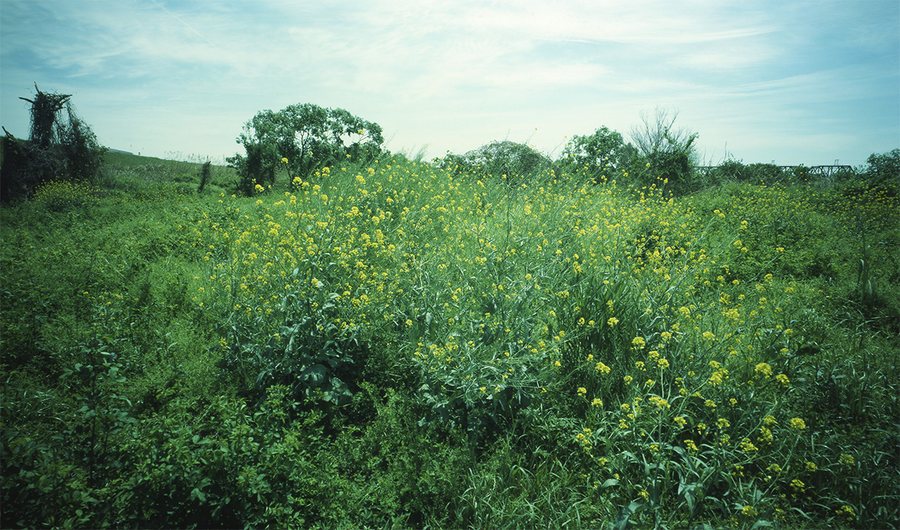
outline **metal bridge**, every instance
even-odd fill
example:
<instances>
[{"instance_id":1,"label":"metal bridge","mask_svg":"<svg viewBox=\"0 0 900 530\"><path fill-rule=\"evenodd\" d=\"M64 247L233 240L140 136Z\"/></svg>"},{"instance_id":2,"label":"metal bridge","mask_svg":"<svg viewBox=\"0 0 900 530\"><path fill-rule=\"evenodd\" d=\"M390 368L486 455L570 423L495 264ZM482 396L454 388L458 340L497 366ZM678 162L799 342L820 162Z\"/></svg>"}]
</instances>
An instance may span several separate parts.
<instances>
[{"instance_id":1,"label":"metal bridge","mask_svg":"<svg viewBox=\"0 0 900 530\"><path fill-rule=\"evenodd\" d=\"M783 173L793 172L799 168L804 168L808 170L808 174L812 176L818 176L829 179L840 173L855 173L854 167L847 165L819 165L813 166L791 165L777 165L762 164L763 167L775 167ZM694 169L699 173L706 176L715 170L719 169L720 166L696 166ZM742 166L746 169L754 165L752 164Z\"/></svg>"}]
</instances>

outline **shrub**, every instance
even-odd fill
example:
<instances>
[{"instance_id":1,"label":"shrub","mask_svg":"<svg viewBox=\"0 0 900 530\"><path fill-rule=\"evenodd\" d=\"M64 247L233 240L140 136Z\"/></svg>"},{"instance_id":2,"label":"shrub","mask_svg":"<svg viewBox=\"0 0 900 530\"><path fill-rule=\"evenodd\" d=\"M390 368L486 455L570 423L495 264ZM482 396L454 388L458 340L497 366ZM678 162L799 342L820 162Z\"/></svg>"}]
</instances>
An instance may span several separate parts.
<instances>
[{"instance_id":1,"label":"shrub","mask_svg":"<svg viewBox=\"0 0 900 530\"><path fill-rule=\"evenodd\" d=\"M440 167L450 169L457 174L465 174L476 175L482 178L488 177L502 178L508 182L520 182L528 179L549 167L550 161L546 156L525 144L505 140L492 142L476 149L468 152L461 156L448 154L444 160L437 162Z\"/></svg>"},{"instance_id":2,"label":"shrub","mask_svg":"<svg viewBox=\"0 0 900 530\"><path fill-rule=\"evenodd\" d=\"M237 141L245 147L245 155L237 154L227 160L241 175L240 191L247 195L253 195L256 184L264 187L274 183L276 171L280 164L285 166L291 175L305 178L318 168L348 159L355 161L378 157L381 153L381 146L383 142L382 129L378 124L353 115L344 109L330 109L311 104L293 104L277 112L269 110L261 111L246 123Z\"/></svg>"},{"instance_id":3,"label":"shrub","mask_svg":"<svg viewBox=\"0 0 900 530\"><path fill-rule=\"evenodd\" d=\"M50 181L37 188L33 198L34 203L42 206L49 211L60 212L81 208L94 201L95 191L89 184L65 181Z\"/></svg>"},{"instance_id":4,"label":"shrub","mask_svg":"<svg viewBox=\"0 0 900 530\"><path fill-rule=\"evenodd\" d=\"M201 166L200 173L200 182L198 188L198 193L202 193L204 189L209 182L211 177L211 162L207 161Z\"/></svg>"},{"instance_id":5,"label":"shrub","mask_svg":"<svg viewBox=\"0 0 900 530\"><path fill-rule=\"evenodd\" d=\"M869 180L878 183L892 183L896 186L900 180L900 149L894 149L891 151L879 154L874 153L869 156L867 160L866 175Z\"/></svg>"},{"instance_id":6,"label":"shrub","mask_svg":"<svg viewBox=\"0 0 900 530\"><path fill-rule=\"evenodd\" d=\"M691 169L695 162L696 150L694 144L699 134L675 127L676 114L658 108L653 119L645 115L642 119L642 125L632 130L632 138L637 148L647 161L649 172L644 178L646 184L652 184L658 178L666 179L670 190L680 193L694 191L700 186L695 181Z\"/></svg>"},{"instance_id":7,"label":"shrub","mask_svg":"<svg viewBox=\"0 0 900 530\"><path fill-rule=\"evenodd\" d=\"M632 145L624 141L620 133L611 130L605 127L601 127L592 134L583 136L575 136L567 144L558 162L578 172L585 172L594 180L598 182L604 177L615 178L620 176L627 177L629 172L634 170L636 165L640 164L638 150Z\"/></svg>"},{"instance_id":8,"label":"shrub","mask_svg":"<svg viewBox=\"0 0 900 530\"><path fill-rule=\"evenodd\" d=\"M31 130L29 142L21 142L8 133L3 141L3 161L0 170L0 200L7 201L16 197L31 194L37 186L51 179L62 179L76 181L94 181L98 175L105 151L88 125L75 114L69 102L71 96L44 92L35 86L37 93L33 99L20 98L32 104L31 115ZM61 115L64 108L66 113Z\"/></svg>"}]
</instances>

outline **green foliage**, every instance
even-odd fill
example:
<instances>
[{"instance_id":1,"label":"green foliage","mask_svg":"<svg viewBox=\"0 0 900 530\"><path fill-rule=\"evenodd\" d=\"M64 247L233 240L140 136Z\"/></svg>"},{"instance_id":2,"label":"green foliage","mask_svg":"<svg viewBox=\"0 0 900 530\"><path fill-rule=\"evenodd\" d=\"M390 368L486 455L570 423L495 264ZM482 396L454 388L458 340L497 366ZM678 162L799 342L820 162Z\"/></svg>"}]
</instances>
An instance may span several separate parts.
<instances>
[{"instance_id":1,"label":"green foliage","mask_svg":"<svg viewBox=\"0 0 900 530\"><path fill-rule=\"evenodd\" d=\"M574 136L567 144L560 158L560 163L567 165L577 171L584 171L599 183L604 177L611 178L622 176L627 177L627 172L635 170L635 166L640 164L638 151L635 147L624 141L620 133L601 127L592 134L584 136Z\"/></svg>"},{"instance_id":2,"label":"green foliage","mask_svg":"<svg viewBox=\"0 0 900 530\"><path fill-rule=\"evenodd\" d=\"M81 181L94 181L99 173L106 149L99 144L94 133L86 123L74 113L71 107L67 107L68 121L60 124L59 138L62 154L66 164L66 173L70 180Z\"/></svg>"},{"instance_id":3,"label":"green foliage","mask_svg":"<svg viewBox=\"0 0 900 530\"><path fill-rule=\"evenodd\" d=\"M239 177L215 166L214 193L196 194L198 165L107 153L107 180L102 188L47 183L32 200L0 210L1 247L0 332L2 501L4 526L188 528L554 527L619 528L889 527L898 525L896 466L897 354L897 196L887 187L858 181L792 186L732 182L674 199L649 186L638 196L611 183L595 185L562 169L536 183L520 181L513 194L504 181L395 158L360 164L342 160L269 195L241 199L223 193Z\"/></svg>"},{"instance_id":4,"label":"green foliage","mask_svg":"<svg viewBox=\"0 0 900 530\"><path fill-rule=\"evenodd\" d=\"M87 184L64 181L50 181L38 187L32 200L42 208L52 212L62 212L81 208L95 202L97 190Z\"/></svg>"},{"instance_id":5,"label":"green foliage","mask_svg":"<svg viewBox=\"0 0 900 530\"><path fill-rule=\"evenodd\" d=\"M631 135L636 147L647 161L649 171L644 180L647 185L652 184L657 178L667 180L668 188L677 193L691 192L699 188L699 184L693 179L692 167L695 163L696 151L694 143L698 137L698 134L674 127L678 115L658 108L653 118L647 116L643 117L641 126L634 129Z\"/></svg>"},{"instance_id":6,"label":"green foliage","mask_svg":"<svg viewBox=\"0 0 900 530\"><path fill-rule=\"evenodd\" d=\"M200 173L200 180L198 188L198 193L202 193L207 185L210 181L211 177L211 162L207 161L201 166Z\"/></svg>"},{"instance_id":7,"label":"green foliage","mask_svg":"<svg viewBox=\"0 0 900 530\"><path fill-rule=\"evenodd\" d=\"M882 154L875 153L871 154L867 160L866 176L871 181L881 184L892 184L896 186L900 180L900 149L896 149Z\"/></svg>"},{"instance_id":8,"label":"green foliage","mask_svg":"<svg viewBox=\"0 0 900 530\"><path fill-rule=\"evenodd\" d=\"M438 166L463 175L476 175L480 177L501 178L510 183L516 183L527 182L550 166L550 160L544 155L527 145L506 140L493 142L461 155L448 154L444 159L438 161Z\"/></svg>"},{"instance_id":9,"label":"green foliage","mask_svg":"<svg viewBox=\"0 0 900 530\"><path fill-rule=\"evenodd\" d=\"M76 115L68 102L71 96L41 92L35 84L36 94L33 100L21 98L32 104L31 115L31 136L28 142L21 142L8 133L3 140L3 155L0 171L0 199L7 201L17 197L30 195L38 187L45 182L56 179L85 182L96 182L105 151L88 125ZM61 117L61 111L66 108L66 118Z\"/></svg>"},{"instance_id":10,"label":"green foliage","mask_svg":"<svg viewBox=\"0 0 900 530\"><path fill-rule=\"evenodd\" d=\"M269 110L261 111L246 123L237 140L245 149L246 155L237 154L227 160L242 177L240 189L245 195L252 195L256 185L269 186L274 182L276 170L281 165L285 165L290 175L307 178L315 169L348 159L354 161L373 159L380 155L383 141L382 130L379 125L356 116L343 109L330 109L307 103L291 105L277 112Z\"/></svg>"}]
</instances>

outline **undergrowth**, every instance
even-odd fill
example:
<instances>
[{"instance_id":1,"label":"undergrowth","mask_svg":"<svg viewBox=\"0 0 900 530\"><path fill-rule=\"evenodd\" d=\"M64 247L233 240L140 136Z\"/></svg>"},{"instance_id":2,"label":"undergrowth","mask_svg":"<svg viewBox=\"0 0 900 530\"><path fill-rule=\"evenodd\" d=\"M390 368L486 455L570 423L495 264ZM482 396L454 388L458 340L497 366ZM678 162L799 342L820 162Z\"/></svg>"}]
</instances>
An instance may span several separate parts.
<instances>
[{"instance_id":1,"label":"undergrowth","mask_svg":"<svg viewBox=\"0 0 900 530\"><path fill-rule=\"evenodd\" d=\"M528 180L457 174L400 158L328 167L243 199L230 194L236 177L216 168L204 194L197 194L197 168L124 160L95 188L49 184L32 200L0 210L4 285L1 293L3 526L116 527L553 527L624 528L897 527L897 459L898 201L895 190L852 183L826 187L730 184L674 199L655 186L636 191L548 170Z\"/></svg>"}]
</instances>

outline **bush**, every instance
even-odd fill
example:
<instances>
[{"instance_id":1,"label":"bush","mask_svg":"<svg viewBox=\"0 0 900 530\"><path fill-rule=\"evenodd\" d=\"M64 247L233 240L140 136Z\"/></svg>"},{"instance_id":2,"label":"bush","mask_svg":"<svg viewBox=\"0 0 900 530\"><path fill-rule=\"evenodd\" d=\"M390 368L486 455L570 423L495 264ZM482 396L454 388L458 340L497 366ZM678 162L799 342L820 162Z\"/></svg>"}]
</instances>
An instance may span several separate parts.
<instances>
[{"instance_id":1,"label":"bush","mask_svg":"<svg viewBox=\"0 0 900 530\"><path fill-rule=\"evenodd\" d=\"M42 183L55 179L92 182L97 178L106 149L98 144L96 137L87 124L75 114L69 102L71 96L42 92L35 86L37 93L33 100L20 98L32 104L31 114L32 128L29 141L21 142L8 133L3 142L3 161L0 170L0 200L8 201L16 197L29 195ZM65 116L61 114L63 109L67 110Z\"/></svg>"},{"instance_id":2,"label":"bush","mask_svg":"<svg viewBox=\"0 0 900 530\"><path fill-rule=\"evenodd\" d=\"M900 180L900 149L895 149L889 152L878 154L872 153L867 160L867 167L865 173L867 178L876 183L892 183L896 186Z\"/></svg>"},{"instance_id":3,"label":"bush","mask_svg":"<svg viewBox=\"0 0 900 530\"><path fill-rule=\"evenodd\" d=\"M456 174L465 174L476 175L482 178L489 177L502 178L508 182L519 182L527 180L550 166L550 161L546 156L527 145L510 141L495 141L479 148L468 152L461 156L449 154L442 160L438 161L437 166L451 170Z\"/></svg>"},{"instance_id":4,"label":"bush","mask_svg":"<svg viewBox=\"0 0 900 530\"><path fill-rule=\"evenodd\" d=\"M47 211L60 212L81 208L95 201L95 189L85 183L62 181L50 181L38 187L32 200L35 204L43 206Z\"/></svg>"},{"instance_id":5,"label":"bush","mask_svg":"<svg viewBox=\"0 0 900 530\"><path fill-rule=\"evenodd\" d=\"M377 158L382 152L383 137L380 125L360 118L343 109L330 109L311 104L293 104L277 112L269 110L261 111L245 124L243 132L239 135L237 141L244 146L246 155L237 154L227 160L241 175L240 191L249 196L258 190L257 185L264 187L274 184L275 174L279 165L284 165L292 176L306 178L318 168L346 160L357 161Z\"/></svg>"},{"instance_id":6,"label":"bush","mask_svg":"<svg viewBox=\"0 0 900 530\"><path fill-rule=\"evenodd\" d=\"M632 138L640 153L646 158L649 172L644 178L647 185L651 184L660 178L666 181L670 190L679 193L695 191L700 187L692 171L696 156L696 150L694 143L698 137L697 133L675 128L676 114L658 108L653 119L646 116L642 116L642 125L633 129Z\"/></svg>"},{"instance_id":7,"label":"bush","mask_svg":"<svg viewBox=\"0 0 900 530\"><path fill-rule=\"evenodd\" d=\"M559 163L576 171L586 173L595 181L599 182L605 177L610 178L625 177L643 162L639 161L640 155L634 146L624 141L620 133L611 130L605 127L601 127L592 134L583 136L575 136L567 144L560 158Z\"/></svg>"}]
</instances>

